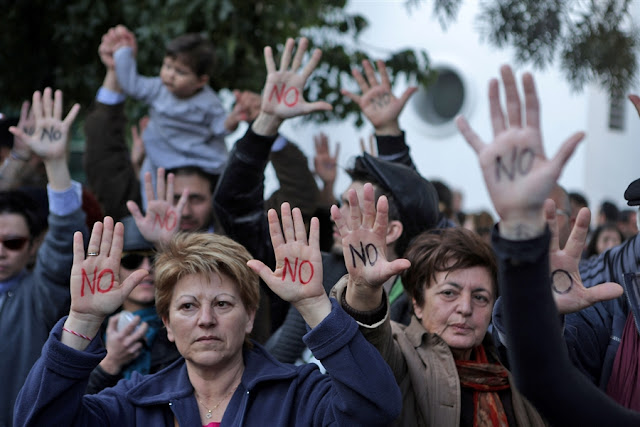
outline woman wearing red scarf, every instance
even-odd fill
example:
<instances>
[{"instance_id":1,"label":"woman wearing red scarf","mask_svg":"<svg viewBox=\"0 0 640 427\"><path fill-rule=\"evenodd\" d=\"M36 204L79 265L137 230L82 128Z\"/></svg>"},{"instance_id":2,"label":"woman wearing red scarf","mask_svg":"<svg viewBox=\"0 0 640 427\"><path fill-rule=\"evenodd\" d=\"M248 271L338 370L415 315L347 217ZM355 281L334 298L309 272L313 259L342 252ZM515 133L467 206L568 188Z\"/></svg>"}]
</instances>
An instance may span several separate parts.
<instances>
[{"instance_id":1,"label":"woman wearing red scarf","mask_svg":"<svg viewBox=\"0 0 640 427\"><path fill-rule=\"evenodd\" d=\"M424 233L414 240L405 254L407 259L387 260L385 252L387 228L388 203L384 195L378 199L376 209L373 187L367 183L360 195L353 190L348 193L350 211L341 213L337 207L332 208L332 215L342 237L345 259L349 273L334 287L332 294L349 314L357 320L364 335L380 352L392 369L403 394L403 411L395 425L410 426L540 426L545 425L539 414L515 389L509 373L500 363L488 333L493 305L497 296L497 264L490 246L473 232L460 228L453 228ZM385 282L401 272L405 290L413 300L413 317L408 327L389 321Z\"/></svg>"}]
</instances>

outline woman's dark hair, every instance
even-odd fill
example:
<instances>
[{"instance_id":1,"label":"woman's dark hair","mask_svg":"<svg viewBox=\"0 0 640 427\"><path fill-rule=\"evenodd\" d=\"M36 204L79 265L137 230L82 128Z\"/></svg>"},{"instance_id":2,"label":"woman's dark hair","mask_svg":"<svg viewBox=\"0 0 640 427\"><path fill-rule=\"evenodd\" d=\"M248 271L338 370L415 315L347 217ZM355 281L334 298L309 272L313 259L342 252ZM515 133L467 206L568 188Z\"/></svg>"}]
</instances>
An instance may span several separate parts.
<instances>
[{"instance_id":1,"label":"woman's dark hair","mask_svg":"<svg viewBox=\"0 0 640 427\"><path fill-rule=\"evenodd\" d=\"M417 305L423 306L425 289L430 286L438 272L452 271L480 266L487 269L492 279L494 295L497 299L497 264L492 248L475 233L461 227L456 227L425 232L417 236L411 243L404 255L411 263L411 267L403 272L401 277L404 288L408 295L415 300Z\"/></svg>"},{"instance_id":2,"label":"woman's dark hair","mask_svg":"<svg viewBox=\"0 0 640 427\"><path fill-rule=\"evenodd\" d=\"M597 248L597 242L600 235L605 231L614 231L618 233L620 237L621 242L625 241L624 236L615 223L608 222L604 224L597 227L592 234L588 244L584 252L584 258L589 258L595 255L599 255Z\"/></svg>"},{"instance_id":3,"label":"woman's dark hair","mask_svg":"<svg viewBox=\"0 0 640 427\"><path fill-rule=\"evenodd\" d=\"M39 210L37 202L28 193L18 190L13 190L9 191L0 191L0 214L16 214L21 216L25 219L30 235L31 240L36 237L46 228L46 222L43 224L38 214Z\"/></svg>"}]
</instances>

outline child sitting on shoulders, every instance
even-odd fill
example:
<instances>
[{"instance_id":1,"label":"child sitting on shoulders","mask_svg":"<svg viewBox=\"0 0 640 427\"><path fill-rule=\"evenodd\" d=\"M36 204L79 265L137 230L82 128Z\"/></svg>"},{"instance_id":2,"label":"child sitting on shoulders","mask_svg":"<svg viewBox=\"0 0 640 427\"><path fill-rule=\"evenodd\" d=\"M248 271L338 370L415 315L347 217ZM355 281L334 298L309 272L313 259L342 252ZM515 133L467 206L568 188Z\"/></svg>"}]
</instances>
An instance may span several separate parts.
<instances>
[{"instance_id":1,"label":"child sitting on shoulders","mask_svg":"<svg viewBox=\"0 0 640 427\"><path fill-rule=\"evenodd\" d=\"M148 170L155 181L157 167L172 169L188 166L197 167L213 175L219 175L224 168L228 155L224 137L237 128L239 122L244 119L241 113L227 114L216 94L208 84L214 72L215 56L213 46L201 35L193 33L181 35L168 43L159 76L155 77L146 77L138 74L136 61L137 45L135 35L123 26L118 26L109 36L117 38L112 41L116 74L120 86L125 94L148 104L150 120L142 136L146 154L140 173L141 188L144 195L144 175Z\"/></svg>"}]
</instances>

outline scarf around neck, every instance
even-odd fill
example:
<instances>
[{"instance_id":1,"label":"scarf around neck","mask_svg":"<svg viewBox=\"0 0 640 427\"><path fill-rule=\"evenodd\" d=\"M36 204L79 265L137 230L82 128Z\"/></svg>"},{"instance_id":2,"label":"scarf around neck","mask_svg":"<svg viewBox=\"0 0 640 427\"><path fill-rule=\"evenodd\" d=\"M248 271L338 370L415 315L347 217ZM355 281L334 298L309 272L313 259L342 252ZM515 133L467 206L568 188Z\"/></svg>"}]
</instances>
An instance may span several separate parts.
<instances>
[{"instance_id":1,"label":"scarf around neck","mask_svg":"<svg viewBox=\"0 0 640 427\"><path fill-rule=\"evenodd\" d=\"M497 391L509 389L508 370L498 363L489 363L483 346L479 345L474 350L475 360L456 360L456 365L460 381L462 387L472 390L473 394L474 409L473 422L474 427L479 426L508 426L507 416Z\"/></svg>"}]
</instances>

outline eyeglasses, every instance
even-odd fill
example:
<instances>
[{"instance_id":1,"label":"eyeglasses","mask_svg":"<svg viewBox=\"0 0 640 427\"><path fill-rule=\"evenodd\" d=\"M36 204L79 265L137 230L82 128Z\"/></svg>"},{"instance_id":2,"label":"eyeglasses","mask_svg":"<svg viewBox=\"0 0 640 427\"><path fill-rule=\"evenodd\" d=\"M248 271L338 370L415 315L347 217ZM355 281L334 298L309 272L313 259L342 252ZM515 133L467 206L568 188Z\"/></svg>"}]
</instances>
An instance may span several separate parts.
<instances>
[{"instance_id":1,"label":"eyeglasses","mask_svg":"<svg viewBox=\"0 0 640 427\"><path fill-rule=\"evenodd\" d=\"M566 211L561 209L557 209L556 211L556 215L564 215L568 217L570 217L571 216L569 212Z\"/></svg>"},{"instance_id":2,"label":"eyeglasses","mask_svg":"<svg viewBox=\"0 0 640 427\"><path fill-rule=\"evenodd\" d=\"M149 258L150 263L153 264L155 259L155 252L151 251L130 251L128 252L123 252L121 258L121 266L127 269L131 270L139 268L143 262L144 258Z\"/></svg>"},{"instance_id":3,"label":"eyeglasses","mask_svg":"<svg viewBox=\"0 0 640 427\"><path fill-rule=\"evenodd\" d=\"M29 240L29 238L25 237L15 237L13 238L9 238L4 240L0 240L0 241L5 248L9 250L16 251L22 250L26 244Z\"/></svg>"}]
</instances>

